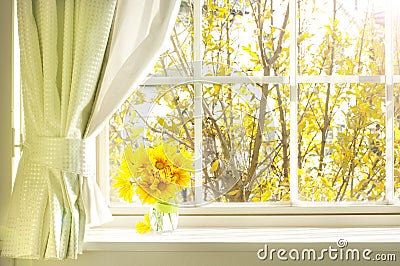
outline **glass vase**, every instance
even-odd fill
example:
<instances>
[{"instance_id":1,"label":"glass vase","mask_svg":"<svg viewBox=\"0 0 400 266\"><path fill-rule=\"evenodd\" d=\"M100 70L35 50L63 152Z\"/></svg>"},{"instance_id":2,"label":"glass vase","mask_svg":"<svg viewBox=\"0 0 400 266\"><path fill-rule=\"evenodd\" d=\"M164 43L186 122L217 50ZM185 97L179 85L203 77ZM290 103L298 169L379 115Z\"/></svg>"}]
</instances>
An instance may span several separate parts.
<instances>
[{"instance_id":1,"label":"glass vase","mask_svg":"<svg viewBox=\"0 0 400 266\"><path fill-rule=\"evenodd\" d=\"M153 231L159 233L168 233L172 232L177 228L178 222L178 207L169 203L165 202L158 202L151 207L149 214L150 224Z\"/></svg>"}]
</instances>

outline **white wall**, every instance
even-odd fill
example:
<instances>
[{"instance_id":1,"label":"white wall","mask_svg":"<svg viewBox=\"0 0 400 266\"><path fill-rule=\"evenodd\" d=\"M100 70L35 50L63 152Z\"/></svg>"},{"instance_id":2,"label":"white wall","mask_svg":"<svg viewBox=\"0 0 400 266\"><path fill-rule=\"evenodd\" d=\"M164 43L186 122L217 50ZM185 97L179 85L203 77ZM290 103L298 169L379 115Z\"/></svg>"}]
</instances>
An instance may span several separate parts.
<instances>
[{"instance_id":1,"label":"white wall","mask_svg":"<svg viewBox=\"0 0 400 266\"><path fill-rule=\"evenodd\" d=\"M53 261L37 262L25 261L17 260L15 266L137 266L155 265L160 266L178 266L182 265L207 266L246 266L269 265L337 265L399 265L400 257L400 243L394 244L375 243L367 244L363 244L349 243L349 247L362 249L369 248L375 251L391 253L396 253L397 257L397 262L381 262L351 261L331 260L327 258L322 261L281 261L276 258L273 261L269 260L262 261L257 258L257 253L258 249L263 248L263 244L251 243L230 244L226 243L218 244L213 243L199 244L182 243L172 245L176 248L164 248L165 251L158 249L153 250L146 248L140 251L117 252L103 251L87 251L76 260L70 260L58 262ZM289 250L295 248L299 250L306 248L313 248L317 250L328 247L331 244L333 248L338 247L333 243L274 243L269 246L277 249L282 248ZM192 245L198 245L199 251L194 251L187 247Z\"/></svg>"},{"instance_id":2,"label":"white wall","mask_svg":"<svg viewBox=\"0 0 400 266\"><path fill-rule=\"evenodd\" d=\"M8 203L11 190L12 162L12 115L11 111L12 95L12 47L13 43L12 10L13 0L1 0L0 3L0 240L4 228ZM10 266L12 262L3 258L0 258L0 266Z\"/></svg>"},{"instance_id":3,"label":"white wall","mask_svg":"<svg viewBox=\"0 0 400 266\"><path fill-rule=\"evenodd\" d=\"M0 3L0 80L0 226L5 224L6 206L10 195L11 189L12 163L12 113L11 109L12 97L12 49L13 41L12 37L13 33L12 23L13 15L12 8L13 0L1 0Z\"/></svg>"}]
</instances>

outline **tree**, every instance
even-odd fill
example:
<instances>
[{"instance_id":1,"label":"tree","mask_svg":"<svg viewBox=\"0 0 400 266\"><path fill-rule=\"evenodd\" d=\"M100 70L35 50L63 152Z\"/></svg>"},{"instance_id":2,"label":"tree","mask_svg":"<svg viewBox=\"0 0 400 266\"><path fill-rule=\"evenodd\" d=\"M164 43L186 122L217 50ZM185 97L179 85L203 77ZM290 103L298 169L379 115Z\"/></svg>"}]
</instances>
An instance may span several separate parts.
<instances>
[{"instance_id":1,"label":"tree","mask_svg":"<svg viewBox=\"0 0 400 266\"><path fill-rule=\"evenodd\" d=\"M289 201L290 163L289 140L289 86L282 84L265 84L203 84L203 91L203 177L204 199L231 202L264 201ZM385 89L383 85L362 83L358 84L300 84L298 90L298 137L299 193L302 200L334 201L355 200L380 200L384 198L385 160L385 130L384 103ZM287 76L289 69L289 1L277 0L206 0L203 9L203 69L207 75L228 76L261 74L265 76ZM308 16L310 10L318 13L322 7L311 1L298 1L299 17L298 47L299 51L298 70L301 75L379 75L383 73L383 28L374 22L370 6L352 16L347 11L348 6L332 0L329 10L325 10L329 20L323 25L317 27L312 17ZM122 152L118 145L123 141L145 141L149 146L158 137L194 151L193 139L194 133L193 107L194 89L192 84L185 84L171 89L161 86L147 93L138 89L111 121L111 156L116 163L120 160ZM182 8L186 10L186 15L179 16L171 38L171 49L161 56L154 70L161 75L177 75L190 76L193 72L191 43L193 39L192 1L183 1ZM153 116L148 120L142 112L151 101L167 115L150 112ZM194 191L187 190L182 200L190 200ZM347 31L349 23L353 28Z\"/></svg>"}]
</instances>

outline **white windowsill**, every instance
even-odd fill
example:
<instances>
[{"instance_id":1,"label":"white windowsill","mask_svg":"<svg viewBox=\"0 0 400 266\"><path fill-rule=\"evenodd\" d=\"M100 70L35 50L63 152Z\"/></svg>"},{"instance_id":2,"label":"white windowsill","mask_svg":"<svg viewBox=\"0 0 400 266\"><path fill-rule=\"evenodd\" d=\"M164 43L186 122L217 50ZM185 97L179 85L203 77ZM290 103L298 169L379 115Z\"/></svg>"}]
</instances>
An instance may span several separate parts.
<instances>
[{"instance_id":1,"label":"white windowsill","mask_svg":"<svg viewBox=\"0 0 400 266\"><path fill-rule=\"evenodd\" d=\"M173 233L161 235L152 232L141 235L136 233L133 225L131 228L101 228L91 229L86 232L84 246L84 250L89 251L196 251L238 250L243 251L244 246L252 250L256 247L268 243L287 244L285 245L304 243L314 244L319 243L331 243L335 246L339 239L344 239L349 243L365 243L381 247L385 245L400 247L400 227L351 228L304 228L300 227L294 228L196 228L179 228Z\"/></svg>"}]
</instances>

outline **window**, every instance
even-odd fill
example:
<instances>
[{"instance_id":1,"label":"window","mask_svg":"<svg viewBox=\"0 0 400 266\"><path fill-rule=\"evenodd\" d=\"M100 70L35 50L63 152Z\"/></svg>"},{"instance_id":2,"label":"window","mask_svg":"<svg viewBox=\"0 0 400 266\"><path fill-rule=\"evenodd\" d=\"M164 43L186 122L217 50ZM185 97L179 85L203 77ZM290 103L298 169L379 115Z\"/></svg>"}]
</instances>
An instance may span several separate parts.
<instances>
[{"instance_id":1,"label":"window","mask_svg":"<svg viewBox=\"0 0 400 266\"><path fill-rule=\"evenodd\" d=\"M180 11L167 51L161 55L150 76L121 107L110 121L109 129L100 140L102 147L109 147L108 160L109 170L103 186L112 206L123 205L112 185L123 155L124 145L143 143L150 146L160 139L195 154L195 171L192 177L193 187L181 193L182 204L195 205L212 202L299 206L312 204L341 205L397 205L400 198L400 91L398 27L400 14L389 6L398 5L395 1L339 0L320 1L298 0L266 1L254 0L183 0Z\"/></svg>"}]
</instances>

